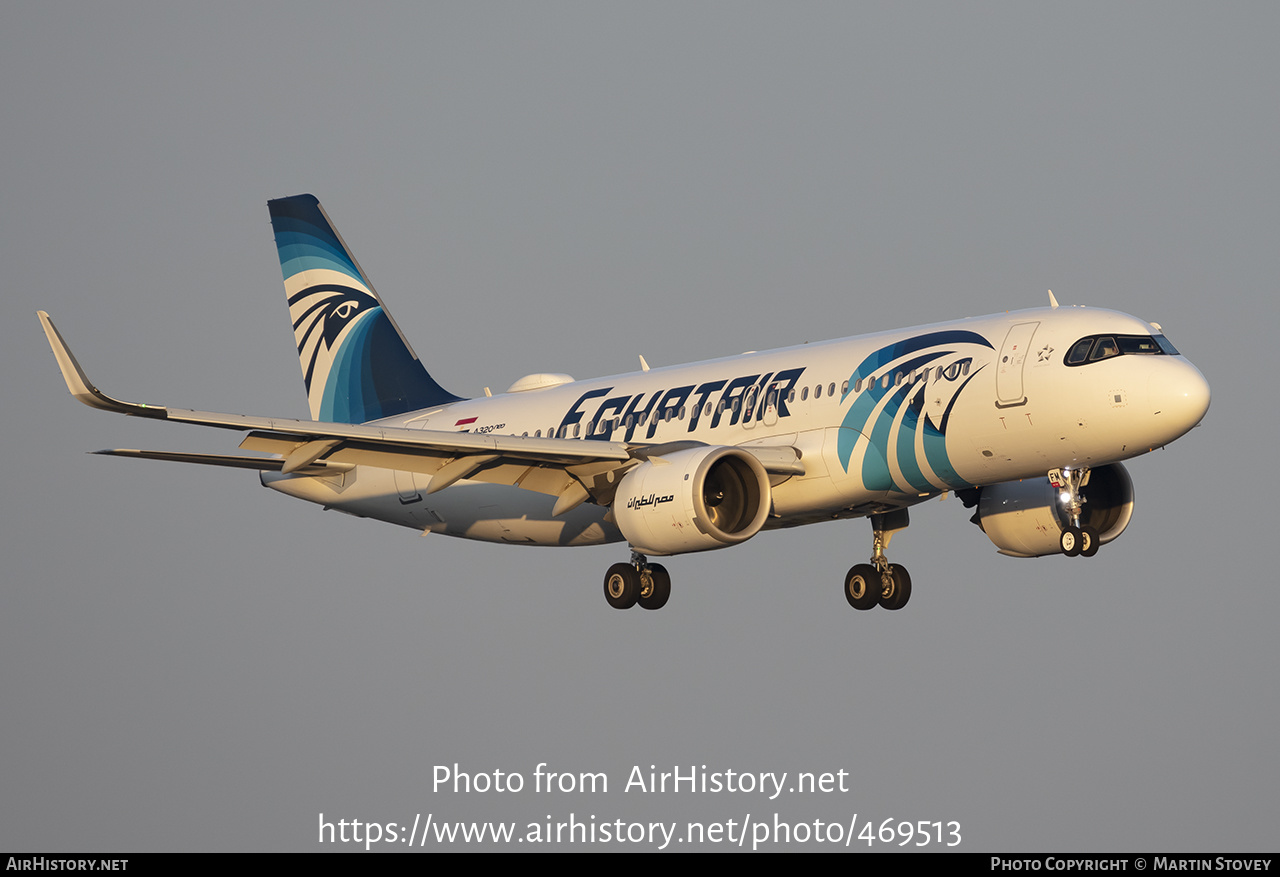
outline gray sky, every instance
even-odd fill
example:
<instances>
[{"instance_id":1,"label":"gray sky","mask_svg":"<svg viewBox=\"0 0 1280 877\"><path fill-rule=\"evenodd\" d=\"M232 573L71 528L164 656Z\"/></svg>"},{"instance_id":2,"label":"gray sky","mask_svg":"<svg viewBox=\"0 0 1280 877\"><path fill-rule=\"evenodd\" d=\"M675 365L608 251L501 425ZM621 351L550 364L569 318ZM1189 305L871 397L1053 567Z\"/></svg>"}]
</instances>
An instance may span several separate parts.
<instances>
[{"instance_id":1,"label":"gray sky","mask_svg":"<svg viewBox=\"0 0 1280 877\"><path fill-rule=\"evenodd\" d=\"M0 250L11 313L0 327L7 471L0 531L0 850L317 850L317 815L366 821L598 819L722 821L741 818L959 820L966 850L1259 851L1274 849L1280 769L1275 753L1277 552L1268 482L1277 418L1266 353L1277 325L1279 12L1273 3L875 4L339 4L56 4L8 3L0 43ZM104 446L232 451L236 435L96 414L69 398L34 314L48 309L95 382L120 398L220 411L307 416L264 201L307 191L320 198L437 380L466 396L540 370L586 377L713 356L1043 304L1048 287L1063 301L1116 308L1158 322L1211 381L1214 402L1203 428L1129 466L1139 502L1130 530L1092 560L1000 558L955 498L918 508L889 555L910 568L916 590L907 611L853 613L840 594L843 572L871 552L865 520L763 535L731 550L671 559L674 595L662 613L614 612L602 600L600 579L626 547L527 550L452 540L331 514L259 488L255 474L86 456ZM850 792L830 795L644 795L622 791L631 766L744 771L848 771ZM457 763L469 771L605 771L609 794L558 796L433 793L432 766Z\"/></svg>"}]
</instances>

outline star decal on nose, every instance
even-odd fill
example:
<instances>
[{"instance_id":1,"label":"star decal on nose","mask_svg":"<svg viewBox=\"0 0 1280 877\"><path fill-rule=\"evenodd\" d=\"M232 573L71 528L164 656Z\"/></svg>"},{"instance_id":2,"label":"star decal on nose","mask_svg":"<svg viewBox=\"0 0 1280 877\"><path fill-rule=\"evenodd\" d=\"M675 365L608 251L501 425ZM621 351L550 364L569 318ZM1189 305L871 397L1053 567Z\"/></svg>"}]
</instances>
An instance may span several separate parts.
<instances>
[{"instance_id":1,"label":"star decal on nose","mask_svg":"<svg viewBox=\"0 0 1280 877\"><path fill-rule=\"evenodd\" d=\"M1046 344L1038 353L1038 362L1045 362L1049 360L1054 348Z\"/></svg>"}]
</instances>

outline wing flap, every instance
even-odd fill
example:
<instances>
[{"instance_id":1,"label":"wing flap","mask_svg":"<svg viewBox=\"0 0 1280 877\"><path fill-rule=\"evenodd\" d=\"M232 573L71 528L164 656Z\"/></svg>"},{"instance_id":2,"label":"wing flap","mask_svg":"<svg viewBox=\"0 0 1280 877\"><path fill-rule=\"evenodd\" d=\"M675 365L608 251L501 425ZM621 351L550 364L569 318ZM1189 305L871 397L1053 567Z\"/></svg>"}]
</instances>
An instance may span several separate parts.
<instances>
[{"instance_id":1,"label":"wing flap","mask_svg":"<svg viewBox=\"0 0 1280 877\"><path fill-rule=\"evenodd\" d=\"M179 462L263 471L280 471L285 463L284 459L255 457L244 455L230 455L127 449L106 449L93 452L94 454L154 460ZM312 475L331 475L351 470L353 465L326 461L321 461L308 464L296 470L299 474Z\"/></svg>"}]
</instances>

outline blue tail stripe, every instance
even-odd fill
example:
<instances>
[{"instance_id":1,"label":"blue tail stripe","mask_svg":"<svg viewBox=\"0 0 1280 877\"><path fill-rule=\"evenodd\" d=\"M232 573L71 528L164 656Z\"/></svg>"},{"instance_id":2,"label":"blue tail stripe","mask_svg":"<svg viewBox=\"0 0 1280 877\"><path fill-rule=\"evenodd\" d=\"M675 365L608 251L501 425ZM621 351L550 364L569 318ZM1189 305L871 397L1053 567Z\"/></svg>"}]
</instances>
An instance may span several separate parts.
<instances>
[{"instance_id":1,"label":"blue tail stripe","mask_svg":"<svg viewBox=\"0 0 1280 877\"><path fill-rule=\"evenodd\" d=\"M369 323L377 317L376 312L371 312L353 328L333 361L326 385L320 415L322 420L359 423L374 418L365 416L364 406L360 400L364 398L359 386L361 368L353 367L353 360L358 362L364 347Z\"/></svg>"},{"instance_id":2,"label":"blue tail stripe","mask_svg":"<svg viewBox=\"0 0 1280 877\"><path fill-rule=\"evenodd\" d=\"M462 398L445 391L429 374L395 326L313 195L301 195L269 201L269 210L294 326L294 332L313 417L332 422L360 423L458 401ZM325 269L350 277L352 284L335 277L297 277L312 269ZM328 364L324 387L314 384L315 375L325 373Z\"/></svg>"},{"instance_id":3,"label":"blue tail stripe","mask_svg":"<svg viewBox=\"0 0 1280 877\"><path fill-rule=\"evenodd\" d=\"M276 241L282 274L285 279L303 271L315 268L325 268L342 273L358 281L363 285L365 281L351 257L335 238L318 233L314 227L285 217L276 224Z\"/></svg>"},{"instance_id":4,"label":"blue tail stripe","mask_svg":"<svg viewBox=\"0 0 1280 877\"><path fill-rule=\"evenodd\" d=\"M309 268L327 268L339 271L361 282L366 283L355 262L333 230L320 209L318 200L308 194L268 202L284 279Z\"/></svg>"}]
</instances>

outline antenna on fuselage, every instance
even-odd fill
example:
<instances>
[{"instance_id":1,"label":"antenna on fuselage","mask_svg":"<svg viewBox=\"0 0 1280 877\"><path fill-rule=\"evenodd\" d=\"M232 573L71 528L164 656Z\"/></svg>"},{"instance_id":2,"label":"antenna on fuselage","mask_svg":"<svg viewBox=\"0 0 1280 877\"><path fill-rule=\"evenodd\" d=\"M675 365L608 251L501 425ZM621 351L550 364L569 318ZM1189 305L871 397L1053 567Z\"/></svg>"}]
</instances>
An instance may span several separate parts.
<instances>
[{"instance_id":1,"label":"antenna on fuselage","mask_svg":"<svg viewBox=\"0 0 1280 877\"><path fill-rule=\"evenodd\" d=\"M1051 308L1056 309L1059 307L1059 304L1051 290L1048 290L1048 295L1050 303Z\"/></svg>"}]
</instances>

